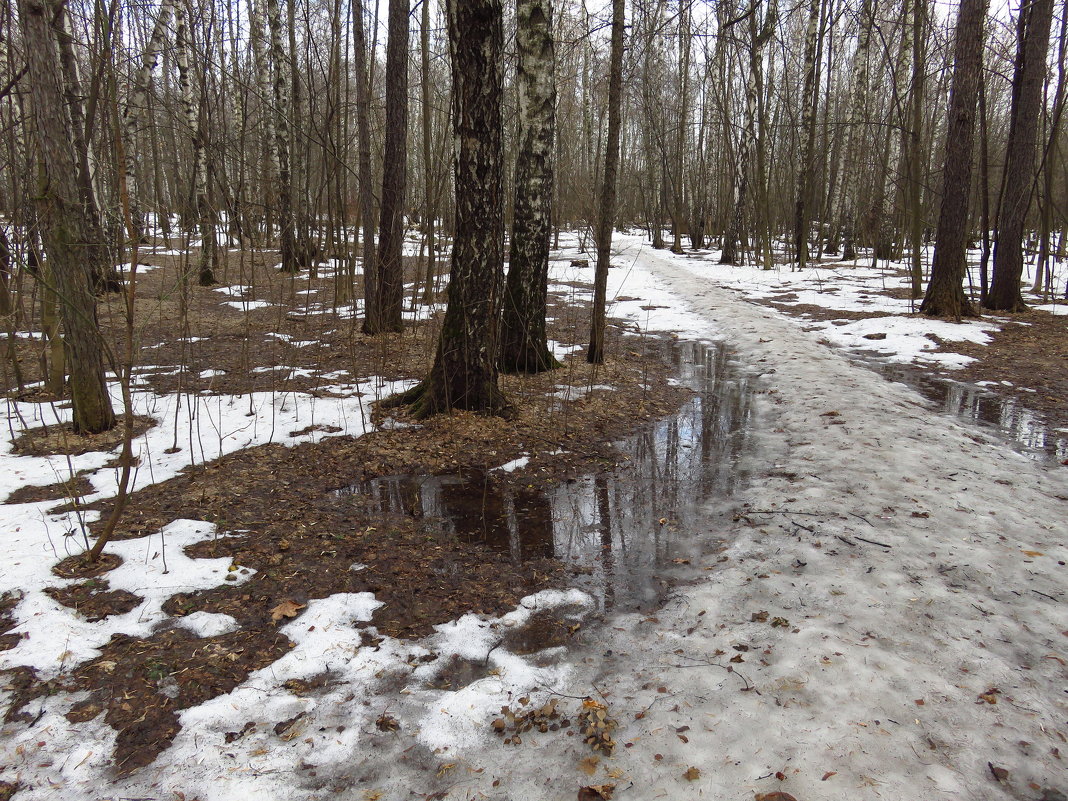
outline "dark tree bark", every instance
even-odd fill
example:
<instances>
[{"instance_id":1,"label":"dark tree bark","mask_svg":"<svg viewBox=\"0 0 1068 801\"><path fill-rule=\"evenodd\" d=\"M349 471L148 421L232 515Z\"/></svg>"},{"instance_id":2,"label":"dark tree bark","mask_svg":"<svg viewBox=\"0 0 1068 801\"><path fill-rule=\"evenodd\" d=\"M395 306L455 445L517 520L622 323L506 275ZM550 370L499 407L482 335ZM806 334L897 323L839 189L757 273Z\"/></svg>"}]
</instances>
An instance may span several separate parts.
<instances>
[{"instance_id":1,"label":"dark tree bark","mask_svg":"<svg viewBox=\"0 0 1068 801\"><path fill-rule=\"evenodd\" d=\"M71 120L64 93L64 81L53 21L62 16L64 0L22 0L18 5L27 61L27 85L35 118L33 128L43 173L38 204L43 238L63 322L69 366L74 428L78 432L97 433L114 427L115 418L105 382L101 339L97 319L96 301L90 286L94 275L104 275L111 263L99 220L94 218L97 206L84 198L78 180L78 171Z\"/></svg>"},{"instance_id":2,"label":"dark tree bark","mask_svg":"<svg viewBox=\"0 0 1068 801\"><path fill-rule=\"evenodd\" d=\"M372 335L388 331L402 331L403 281L402 248L403 244L406 185L408 102L407 64L409 32L408 16L409 10L408 0L389 0L388 40L386 59L386 120L378 250L375 267L377 276L376 291L372 303L368 304L363 332Z\"/></svg>"},{"instance_id":3,"label":"dark tree bark","mask_svg":"<svg viewBox=\"0 0 1068 801\"><path fill-rule=\"evenodd\" d=\"M389 399L386 405L395 406L410 403L416 418L456 409L497 412L506 405L498 386L497 350L499 301L503 282L504 197L503 192L502 96L503 90L503 16L501 0L447 0L448 25L453 74L453 125L457 149L455 169L456 214L447 307L433 365L428 377L414 389Z\"/></svg>"},{"instance_id":4,"label":"dark tree bark","mask_svg":"<svg viewBox=\"0 0 1068 801\"><path fill-rule=\"evenodd\" d=\"M520 117L520 137L516 168L514 209L509 268L505 289L501 336L501 368L507 372L537 373L560 366L547 347L546 318L547 284L551 229L551 209L553 190L553 165L555 90L551 0L518 0L516 40L519 58L517 75Z\"/></svg>"},{"instance_id":5,"label":"dark tree bark","mask_svg":"<svg viewBox=\"0 0 1068 801\"><path fill-rule=\"evenodd\" d=\"M993 276L985 308L1013 312L1026 310L1021 293L1024 227L1035 184L1035 154L1053 6L1053 0L1032 0L1021 8L1018 24L1018 46L1013 82L1009 132L1006 157L1004 186L998 218L998 227L994 250Z\"/></svg>"},{"instance_id":6,"label":"dark tree bark","mask_svg":"<svg viewBox=\"0 0 1068 801\"><path fill-rule=\"evenodd\" d=\"M820 0L810 0L807 28L805 40L805 57L804 80L802 98L803 108L801 124L801 135L804 139L798 172L797 189L794 211L794 242L796 259L799 268L807 267L809 259L809 235L811 208L811 185L814 179L814 151L816 132L816 108L818 101L817 44L820 16Z\"/></svg>"},{"instance_id":7,"label":"dark tree bark","mask_svg":"<svg viewBox=\"0 0 1068 801\"><path fill-rule=\"evenodd\" d=\"M377 292L375 259L370 124L370 92L367 69L367 44L364 23L363 0L355 0L353 7L353 35L354 65L356 76L356 95L359 201L362 236L361 254L364 281L365 325L366 321L366 310L372 308Z\"/></svg>"},{"instance_id":8,"label":"dark tree bark","mask_svg":"<svg viewBox=\"0 0 1068 801\"><path fill-rule=\"evenodd\" d=\"M625 4L623 0L613 0L613 9L609 73L607 137L605 151L605 163L598 209L596 237L597 250L594 283L594 297L591 324L590 342L586 360L593 365L604 362L604 337L606 322L606 294L612 235L615 219L617 192L617 176L620 146L623 48Z\"/></svg>"},{"instance_id":9,"label":"dark tree bark","mask_svg":"<svg viewBox=\"0 0 1068 801\"><path fill-rule=\"evenodd\" d=\"M968 206L971 185L972 157L976 118L976 104L980 79L987 0L962 0L956 26L953 74L947 130L945 163L943 173L943 189L931 279L920 309L925 314L959 319L963 316L976 316L976 311L963 291L968 233Z\"/></svg>"}]
</instances>

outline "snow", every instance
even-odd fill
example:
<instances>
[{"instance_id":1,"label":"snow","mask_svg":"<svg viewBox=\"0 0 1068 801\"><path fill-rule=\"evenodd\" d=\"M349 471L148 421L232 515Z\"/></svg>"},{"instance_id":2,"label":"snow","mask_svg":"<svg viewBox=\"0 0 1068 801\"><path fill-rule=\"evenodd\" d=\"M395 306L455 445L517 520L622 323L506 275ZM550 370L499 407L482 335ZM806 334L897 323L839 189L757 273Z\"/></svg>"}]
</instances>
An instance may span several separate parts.
<instances>
[{"instance_id":1,"label":"snow","mask_svg":"<svg viewBox=\"0 0 1068 801\"><path fill-rule=\"evenodd\" d=\"M956 325L910 317L908 303L876 293L889 272L849 266L795 273L717 266L713 254L691 257L650 250L637 237L620 237L609 282L610 314L626 318L636 335L662 329L687 338L724 337L756 387L748 485L734 499L707 507L707 531L692 532L704 552L656 613L621 610L594 624L595 600L574 589L532 595L499 619L465 615L416 643L381 637L368 625L379 602L368 592L311 600L300 616L280 628L295 647L229 693L181 713L183 729L152 765L117 780L108 761L116 733L100 720L72 724L63 717L72 699L59 693L31 704L33 724L9 723L0 728L0 779L25 783L18 797L78 801L108 797L316 799L335 785L341 798L402 798L442 791L450 798L572 799L581 785L616 782L618 799L697 798L727 801L781 789L804 801L862 799L1036 799L1044 787L1068 791L1060 752L1067 747L1065 568L1068 470L1015 452L992 434L933 411L915 391L856 364L841 348L878 353L889 359L964 362L932 351L933 340L984 342L998 321ZM42 588L65 583L50 574L51 564L79 543L78 520L50 514L51 503L0 506L8 557L0 563L0 589L21 589L17 632L31 635L0 655L0 667L31 663L48 674L88 658L115 632L145 634L159 625L179 625L202 637L234 629L226 615L165 616L161 603L174 592L255 578L218 559L190 559L184 546L221 533L203 521L180 520L146 538L109 544L125 561L107 579L146 599L132 612L92 624L44 596ZM237 397L157 396L138 390L134 404L160 422L138 439L137 486L164 480L186 465L266 441L300 442L322 434L287 435L312 423L337 424L350 434L363 433L370 398L315 399L298 393L259 393ZM556 696L572 718L579 698L597 697L618 722L615 753L583 774L577 764L591 753L578 736L529 731L520 746L506 746L491 732L490 722L524 694L537 704ZM86 468L99 498L115 493L115 471L102 468L110 453L58 458L15 456L7 443L0 454L4 490L51 482ZM503 634L546 608L584 626L573 646L520 655L504 645ZM786 293L833 310L875 309L892 316L833 322L794 319L745 299ZM65 409L8 402L12 431L65 419ZM470 665L471 680L447 691L432 685L452 659ZM284 682L328 673L323 691L297 697ZM553 261L554 283L590 280L593 271ZM355 382L360 391L404 389L372 377ZM375 720L388 713L400 730L383 734ZM1004 783L994 779L989 764L1009 771ZM290 729L275 735L274 725L300 716ZM497 469L524 467L526 455Z\"/></svg>"}]
</instances>

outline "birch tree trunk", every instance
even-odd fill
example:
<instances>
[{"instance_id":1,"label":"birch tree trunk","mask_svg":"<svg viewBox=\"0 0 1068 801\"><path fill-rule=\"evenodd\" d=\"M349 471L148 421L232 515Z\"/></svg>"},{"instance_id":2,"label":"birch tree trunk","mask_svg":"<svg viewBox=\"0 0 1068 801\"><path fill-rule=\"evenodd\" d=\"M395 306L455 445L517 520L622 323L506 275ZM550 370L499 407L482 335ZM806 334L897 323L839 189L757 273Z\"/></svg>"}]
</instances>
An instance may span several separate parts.
<instances>
[{"instance_id":1,"label":"birch tree trunk","mask_svg":"<svg viewBox=\"0 0 1068 801\"><path fill-rule=\"evenodd\" d=\"M842 219L843 260L853 260L857 258L856 248L857 196L857 151L866 108L869 83L868 77L871 34L878 0L864 0L861 15L859 40L853 62L853 81L850 92L849 109L850 114L847 126L846 142L843 151L843 163L841 167L843 204Z\"/></svg>"},{"instance_id":2,"label":"birch tree trunk","mask_svg":"<svg viewBox=\"0 0 1068 801\"><path fill-rule=\"evenodd\" d=\"M280 236L281 268L282 272L295 273L299 271L293 215L293 185L291 168L290 127L292 98L289 74L289 59L283 44L281 14L278 0L266 0L268 28L269 28L275 129L275 144L274 153L278 165L277 212Z\"/></svg>"},{"instance_id":3,"label":"birch tree trunk","mask_svg":"<svg viewBox=\"0 0 1068 801\"><path fill-rule=\"evenodd\" d=\"M201 241L200 255L198 259L198 281L201 286L209 286L216 283L214 272L218 259L217 229L207 194L208 167L206 150L204 145L203 92L199 104L195 102L191 82L189 58L190 43L188 22L185 9L179 6L176 12L176 46L180 96L184 115L191 139L193 158L193 194Z\"/></svg>"},{"instance_id":4,"label":"birch tree trunk","mask_svg":"<svg viewBox=\"0 0 1068 801\"><path fill-rule=\"evenodd\" d=\"M456 217L447 307L433 365L427 378L413 389L388 400L387 405L412 404L412 414L418 418L455 409L498 411L506 405L498 386L497 354L499 304L503 278L504 206L503 183L503 12L500 0L446 0L453 75L453 124L456 147L455 181Z\"/></svg>"},{"instance_id":5,"label":"birch tree trunk","mask_svg":"<svg viewBox=\"0 0 1068 801\"><path fill-rule=\"evenodd\" d=\"M761 75L763 68L763 47L774 33L778 17L777 0L770 0L764 20L758 31L756 21L759 0L753 0L754 6L749 17L749 23L751 40L749 56L750 67L746 87L744 124L739 137L737 171L734 180L731 217L724 235L720 264L737 265L740 259L738 247L743 235L751 179L752 157L757 145L758 95L762 82Z\"/></svg>"},{"instance_id":6,"label":"birch tree trunk","mask_svg":"<svg viewBox=\"0 0 1068 801\"><path fill-rule=\"evenodd\" d=\"M135 231L131 233L140 239L144 236L143 204L137 178L138 134L148 107L148 95L152 80L152 74L158 64L167 30L173 13L175 0L161 0L159 9L151 36L145 48L139 68L135 72L127 101L123 113L123 123L125 138L125 153L124 166L129 208Z\"/></svg>"},{"instance_id":7,"label":"birch tree trunk","mask_svg":"<svg viewBox=\"0 0 1068 801\"><path fill-rule=\"evenodd\" d=\"M374 230L370 126L370 92L367 67L367 41L364 24L364 10L362 0L353 0L353 42L356 91L358 190L360 217L362 229L361 260L364 278L365 334L367 310L374 307L377 290L375 263Z\"/></svg>"},{"instance_id":8,"label":"birch tree trunk","mask_svg":"<svg viewBox=\"0 0 1068 801\"><path fill-rule=\"evenodd\" d=\"M518 55L519 141L516 167L513 223L508 275L505 287L501 339L501 368L507 372L537 373L560 366L547 347L546 318L547 280L551 230L551 208L553 193L553 156L556 101L551 0L517 0L516 35Z\"/></svg>"},{"instance_id":9,"label":"birch tree trunk","mask_svg":"<svg viewBox=\"0 0 1068 801\"><path fill-rule=\"evenodd\" d=\"M817 72L816 65L817 41L821 0L809 0L809 10L805 41L805 59L803 88L801 101L803 105L801 128L803 142L798 174L794 221L794 242L796 259L799 268L806 267L809 259L809 231L810 203L815 135L815 114L818 95L816 76Z\"/></svg>"}]
</instances>

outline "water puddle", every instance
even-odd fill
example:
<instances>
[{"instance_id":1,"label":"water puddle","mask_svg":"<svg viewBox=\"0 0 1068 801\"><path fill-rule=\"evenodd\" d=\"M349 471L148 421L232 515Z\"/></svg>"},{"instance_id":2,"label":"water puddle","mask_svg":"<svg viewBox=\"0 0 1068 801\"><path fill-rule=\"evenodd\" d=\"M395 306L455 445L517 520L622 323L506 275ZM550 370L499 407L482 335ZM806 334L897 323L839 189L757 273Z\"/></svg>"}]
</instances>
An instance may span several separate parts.
<instances>
[{"instance_id":1,"label":"water puddle","mask_svg":"<svg viewBox=\"0 0 1068 801\"><path fill-rule=\"evenodd\" d=\"M583 569L582 585L599 599L605 611L656 608L664 594L663 570L677 560L688 559L717 538L707 528L707 502L728 497L746 481L741 462L750 425L750 390L746 376L732 366L723 344L684 342L674 348L679 380L697 393L677 413L643 427L637 434L616 444L626 461L614 471L590 474L548 489L515 489L501 486L485 475L402 475L377 478L343 490L373 499L379 512L401 513L424 518L464 541L483 543L518 560L549 556Z\"/></svg>"},{"instance_id":2,"label":"water puddle","mask_svg":"<svg viewBox=\"0 0 1068 801\"><path fill-rule=\"evenodd\" d=\"M930 374L913 366L863 360L865 366L874 366L876 370L889 379L903 383L919 391L923 396L937 405L941 411L978 424L992 427L1019 446L1022 452L1034 457L1054 459L1059 462L1068 459L1068 432L1059 431L1049 426L1042 415L1030 408L1018 398L1001 396L988 388Z\"/></svg>"}]
</instances>

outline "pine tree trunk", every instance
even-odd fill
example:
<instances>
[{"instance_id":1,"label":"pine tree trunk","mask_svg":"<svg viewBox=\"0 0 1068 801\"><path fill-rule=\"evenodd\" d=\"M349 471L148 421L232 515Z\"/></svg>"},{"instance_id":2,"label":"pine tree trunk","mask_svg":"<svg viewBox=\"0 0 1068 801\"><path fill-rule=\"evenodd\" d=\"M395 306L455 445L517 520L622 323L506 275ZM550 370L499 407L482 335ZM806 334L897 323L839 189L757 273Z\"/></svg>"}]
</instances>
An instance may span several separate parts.
<instances>
[{"instance_id":1,"label":"pine tree trunk","mask_svg":"<svg viewBox=\"0 0 1068 801\"><path fill-rule=\"evenodd\" d=\"M102 351L96 304L91 288L93 275L104 275L110 264L108 249L102 239L95 204L87 203L79 187L78 170L71 119L64 93L64 81L58 46L52 21L64 13L63 0L20 0L19 19L26 47L28 90L35 118L33 128L44 172L38 201L42 236L59 300L69 364L74 430L85 433L97 433L114 427L115 418L105 382Z\"/></svg>"},{"instance_id":2,"label":"pine tree trunk","mask_svg":"<svg viewBox=\"0 0 1068 801\"><path fill-rule=\"evenodd\" d=\"M1013 85L1010 122L1005 169L1005 180L998 220L998 227L995 245L992 283L985 305L988 309L1014 312L1026 309L1021 293L1024 229L1034 187L1036 141L1053 8L1053 0L1033 0L1021 9L1018 30L1019 39Z\"/></svg>"},{"instance_id":3,"label":"pine tree trunk","mask_svg":"<svg viewBox=\"0 0 1068 801\"><path fill-rule=\"evenodd\" d=\"M920 310L928 315L950 317L975 316L976 312L963 290L968 229L968 206L971 189L972 157L976 116L976 103L982 66L982 56L987 0L962 0L956 25L953 78L950 99L943 178L943 190L931 279Z\"/></svg>"},{"instance_id":4,"label":"pine tree trunk","mask_svg":"<svg viewBox=\"0 0 1068 801\"><path fill-rule=\"evenodd\" d=\"M551 0L517 0L516 37L518 56L517 78L519 98L520 130L516 168L513 222L509 267L505 288L501 336L501 368L507 372L537 373L560 366L547 347L546 316L548 261L550 247L554 133L555 87Z\"/></svg>"}]
</instances>

